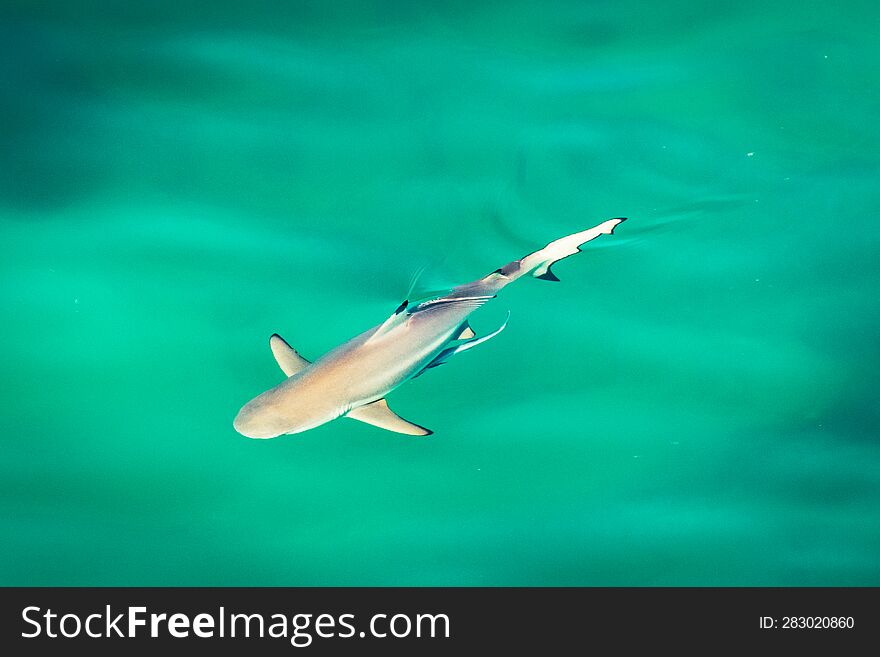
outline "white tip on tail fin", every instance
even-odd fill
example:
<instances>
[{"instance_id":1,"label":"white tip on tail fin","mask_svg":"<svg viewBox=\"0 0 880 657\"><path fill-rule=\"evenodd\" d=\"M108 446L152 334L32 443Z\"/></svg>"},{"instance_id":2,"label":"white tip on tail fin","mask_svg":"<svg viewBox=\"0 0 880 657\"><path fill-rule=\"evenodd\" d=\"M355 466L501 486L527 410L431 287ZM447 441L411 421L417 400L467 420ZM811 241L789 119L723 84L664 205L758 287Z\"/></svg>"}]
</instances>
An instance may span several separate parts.
<instances>
[{"instance_id":1,"label":"white tip on tail fin","mask_svg":"<svg viewBox=\"0 0 880 657\"><path fill-rule=\"evenodd\" d=\"M614 228L626 218L615 218L606 221L592 228L560 238L550 243L542 249L526 256L519 261L519 273L523 274L531 270L533 276L544 280L559 281L550 269L552 265L562 259L579 252L580 246L604 234L612 234Z\"/></svg>"}]
</instances>

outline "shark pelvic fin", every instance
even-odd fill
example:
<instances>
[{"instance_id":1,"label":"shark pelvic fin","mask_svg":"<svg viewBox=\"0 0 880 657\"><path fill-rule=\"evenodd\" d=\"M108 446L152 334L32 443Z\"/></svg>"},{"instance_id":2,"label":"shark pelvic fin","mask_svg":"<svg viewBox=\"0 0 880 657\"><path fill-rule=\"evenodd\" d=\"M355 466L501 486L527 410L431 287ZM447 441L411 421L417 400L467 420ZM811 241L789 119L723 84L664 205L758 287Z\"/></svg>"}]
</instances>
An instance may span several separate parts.
<instances>
[{"instance_id":1,"label":"shark pelvic fin","mask_svg":"<svg viewBox=\"0 0 880 657\"><path fill-rule=\"evenodd\" d=\"M394 432L410 435L429 435L433 432L419 425L407 421L396 414L388 406L387 402L384 398L352 410L345 416L374 426Z\"/></svg>"},{"instance_id":2,"label":"shark pelvic fin","mask_svg":"<svg viewBox=\"0 0 880 657\"><path fill-rule=\"evenodd\" d=\"M276 361L284 373L289 377L302 370L311 363L304 358L282 338L277 334L273 334L270 338L270 347Z\"/></svg>"},{"instance_id":3,"label":"shark pelvic fin","mask_svg":"<svg viewBox=\"0 0 880 657\"><path fill-rule=\"evenodd\" d=\"M459 340L469 339L475 337L475 333L466 320L459 328L457 333L453 339L461 339Z\"/></svg>"},{"instance_id":4,"label":"shark pelvic fin","mask_svg":"<svg viewBox=\"0 0 880 657\"><path fill-rule=\"evenodd\" d=\"M415 376L419 376L429 369L446 363L454 355L472 348L493 338L506 328L511 313L508 311L507 317L502 325L493 332L478 338L469 339L465 342L441 351L437 356Z\"/></svg>"}]
</instances>

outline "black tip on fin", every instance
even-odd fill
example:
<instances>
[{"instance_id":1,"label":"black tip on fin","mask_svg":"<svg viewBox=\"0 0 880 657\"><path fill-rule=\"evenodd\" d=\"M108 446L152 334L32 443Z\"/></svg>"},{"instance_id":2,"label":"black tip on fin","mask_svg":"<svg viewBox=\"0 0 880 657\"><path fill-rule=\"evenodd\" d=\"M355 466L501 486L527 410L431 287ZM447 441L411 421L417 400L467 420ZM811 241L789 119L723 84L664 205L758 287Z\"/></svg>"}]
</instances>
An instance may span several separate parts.
<instances>
[{"instance_id":1,"label":"black tip on fin","mask_svg":"<svg viewBox=\"0 0 880 657\"><path fill-rule=\"evenodd\" d=\"M625 217L617 217L613 219L616 219L621 223L627 220L627 218ZM615 227L616 229L616 225L611 229L610 234L613 234L614 230Z\"/></svg>"},{"instance_id":2,"label":"black tip on fin","mask_svg":"<svg viewBox=\"0 0 880 657\"><path fill-rule=\"evenodd\" d=\"M561 280L551 271L552 270L548 267L546 272L540 275L534 277L543 280L559 282Z\"/></svg>"},{"instance_id":3,"label":"black tip on fin","mask_svg":"<svg viewBox=\"0 0 880 657\"><path fill-rule=\"evenodd\" d=\"M404 300L400 305L395 311L393 314L396 315L400 313L407 308L408 304L408 300Z\"/></svg>"}]
</instances>

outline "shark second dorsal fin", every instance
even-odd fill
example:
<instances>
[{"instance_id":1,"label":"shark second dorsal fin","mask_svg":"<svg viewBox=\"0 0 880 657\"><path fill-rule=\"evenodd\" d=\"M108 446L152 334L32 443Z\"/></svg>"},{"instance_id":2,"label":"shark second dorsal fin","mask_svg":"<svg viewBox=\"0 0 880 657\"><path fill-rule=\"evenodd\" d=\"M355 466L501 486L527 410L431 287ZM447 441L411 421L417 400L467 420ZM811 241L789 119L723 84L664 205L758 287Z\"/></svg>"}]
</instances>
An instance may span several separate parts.
<instances>
[{"instance_id":1,"label":"shark second dorsal fin","mask_svg":"<svg viewBox=\"0 0 880 657\"><path fill-rule=\"evenodd\" d=\"M407 421L396 414L388 406L387 402L384 398L352 410L345 416L374 426L394 432L410 435L429 435L433 432L423 427Z\"/></svg>"},{"instance_id":2,"label":"shark second dorsal fin","mask_svg":"<svg viewBox=\"0 0 880 657\"><path fill-rule=\"evenodd\" d=\"M281 337L277 334L273 334L270 338L270 347L276 361L284 373L289 377L302 370L311 363L304 358Z\"/></svg>"}]
</instances>

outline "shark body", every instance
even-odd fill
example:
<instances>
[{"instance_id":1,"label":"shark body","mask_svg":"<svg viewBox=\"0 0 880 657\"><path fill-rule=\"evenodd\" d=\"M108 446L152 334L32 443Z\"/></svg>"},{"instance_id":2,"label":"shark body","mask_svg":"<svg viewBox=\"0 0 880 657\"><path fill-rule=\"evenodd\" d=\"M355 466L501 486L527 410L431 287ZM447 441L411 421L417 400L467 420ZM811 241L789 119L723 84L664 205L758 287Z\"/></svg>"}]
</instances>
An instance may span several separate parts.
<instances>
[{"instance_id":1,"label":"shark body","mask_svg":"<svg viewBox=\"0 0 880 657\"><path fill-rule=\"evenodd\" d=\"M485 336L477 337L467 323L467 316L496 296L502 288L528 273L540 279L559 281L550 268L555 262L578 252L581 245L603 234L610 234L624 218L614 218L589 229L562 238L477 280L455 287L448 294L411 305L406 300L382 323L354 337L312 362L305 359L276 333L270 339L270 348L287 379L243 405L234 421L234 428L242 435L253 438L269 438L306 431L344 415L388 430L411 435L428 435L430 430L405 420L389 409L385 396L405 382L500 333L508 322Z\"/></svg>"}]
</instances>

